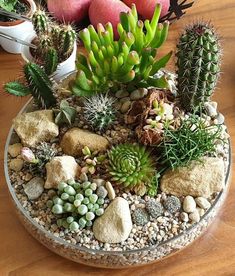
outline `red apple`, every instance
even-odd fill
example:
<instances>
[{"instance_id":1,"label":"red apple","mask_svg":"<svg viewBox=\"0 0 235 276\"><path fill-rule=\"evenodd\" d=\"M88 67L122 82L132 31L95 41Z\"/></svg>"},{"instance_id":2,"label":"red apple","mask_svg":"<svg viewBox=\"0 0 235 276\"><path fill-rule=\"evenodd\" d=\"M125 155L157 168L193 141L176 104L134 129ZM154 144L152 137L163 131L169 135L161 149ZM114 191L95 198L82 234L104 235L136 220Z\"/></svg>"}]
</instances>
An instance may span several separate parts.
<instances>
[{"instance_id":1,"label":"red apple","mask_svg":"<svg viewBox=\"0 0 235 276\"><path fill-rule=\"evenodd\" d=\"M141 0L123 0L130 8L132 4L135 4L138 12L143 18L147 19L151 19L154 13L155 8L157 3L160 3L162 7L161 13L161 17L165 16L167 13L169 9L170 4L170 0L149 0L145 1Z\"/></svg>"},{"instance_id":2,"label":"red apple","mask_svg":"<svg viewBox=\"0 0 235 276\"><path fill-rule=\"evenodd\" d=\"M50 13L56 18L61 21L66 23L73 22L79 22L87 16L89 7L92 1L93 0L48 0L47 2L47 6Z\"/></svg>"},{"instance_id":3,"label":"red apple","mask_svg":"<svg viewBox=\"0 0 235 276\"><path fill-rule=\"evenodd\" d=\"M114 30L115 38L118 38L117 26L120 21L120 13L122 12L126 12L130 11L130 8L125 4L119 0L93 0L90 6L89 11L89 16L91 23L95 26L93 27L97 27L97 24L100 23L104 25L109 22L112 24Z\"/></svg>"}]
</instances>

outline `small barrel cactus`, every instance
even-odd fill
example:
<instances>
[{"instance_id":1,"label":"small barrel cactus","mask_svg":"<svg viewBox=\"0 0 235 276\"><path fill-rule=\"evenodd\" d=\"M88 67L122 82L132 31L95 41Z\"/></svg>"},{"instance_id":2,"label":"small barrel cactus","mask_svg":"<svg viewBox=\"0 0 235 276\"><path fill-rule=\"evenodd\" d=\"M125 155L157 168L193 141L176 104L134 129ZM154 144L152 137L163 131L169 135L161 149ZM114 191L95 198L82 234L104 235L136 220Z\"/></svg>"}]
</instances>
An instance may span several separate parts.
<instances>
[{"instance_id":1,"label":"small barrel cactus","mask_svg":"<svg viewBox=\"0 0 235 276\"><path fill-rule=\"evenodd\" d=\"M203 23L197 23L187 28L180 38L177 46L178 50L177 54L178 93L180 102L183 108L187 111L196 111L199 107L203 107L204 103L210 98L215 88L220 72L220 63L221 51L218 37L210 25Z\"/></svg>"},{"instance_id":2,"label":"small barrel cactus","mask_svg":"<svg viewBox=\"0 0 235 276\"><path fill-rule=\"evenodd\" d=\"M145 209L141 208L138 208L134 210L132 214L133 223L137 225L138 226L143 226L147 224L150 220L150 219L149 215Z\"/></svg>"},{"instance_id":3,"label":"small barrel cactus","mask_svg":"<svg viewBox=\"0 0 235 276\"><path fill-rule=\"evenodd\" d=\"M53 47L53 42L50 35L46 34L42 34L44 35L40 35L40 38L38 48L37 50L40 55L42 55L42 57L46 57L45 56L49 50L50 49Z\"/></svg>"},{"instance_id":4,"label":"small barrel cactus","mask_svg":"<svg viewBox=\"0 0 235 276\"><path fill-rule=\"evenodd\" d=\"M108 171L112 178L112 180L119 184L123 185L123 187L128 189L133 190L139 195L143 195L148 192L152 185L152 181L155 175L154 163L149 153L144 146L141 146L133 144L120 144L110 150L108 154L109 158L109 164Z\"/></svg>"},{"instance_id":5,"label":"small barrel cactus","mask_svg":"<svg viewBox=\"0 0 235 276\"><path fill-rule=\"evenodd\" d=\"M84 101L84 118L86 119L87 123L91 125L92 128L101 131L103 131L107 129L107 127L111 125L115 119L115 110L113 106L113 104L115 100L107 95L98 94L89 98Z\"/></svg>"},{"instance_id":6,"label":"small barrel cactus","mask_svg":"<svg viewBox=\"0 0 235 276\"><path fill-rule=\"evenodd\" d=\"M49 31L49 19L44 10L39 9L33 14L32 18L32 22L34 27L34 29L38 36L42 34L48 33Z\"/></svg>"}]
</instances>

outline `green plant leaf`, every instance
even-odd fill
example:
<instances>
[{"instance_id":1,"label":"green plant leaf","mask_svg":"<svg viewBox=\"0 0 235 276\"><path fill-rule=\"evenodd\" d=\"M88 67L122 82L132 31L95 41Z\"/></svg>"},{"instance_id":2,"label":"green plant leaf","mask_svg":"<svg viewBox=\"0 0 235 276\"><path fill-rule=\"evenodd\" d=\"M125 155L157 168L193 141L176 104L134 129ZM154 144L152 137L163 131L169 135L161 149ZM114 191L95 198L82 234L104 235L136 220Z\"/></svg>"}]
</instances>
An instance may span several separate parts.
<instances>
[{"instance_id":1,"label":"green plant leaf","mask_svg":"<svg viewBox=\"0 0 235 276\"><path fill-rule=\"evenodd\" d=\"M7 83L4 87L7 93L8 92L10 94L17 96L26 96L30 94L31 94L31 93L30 89L21 83L17 81L14 81Z\"/></svg>"}]
</instances>

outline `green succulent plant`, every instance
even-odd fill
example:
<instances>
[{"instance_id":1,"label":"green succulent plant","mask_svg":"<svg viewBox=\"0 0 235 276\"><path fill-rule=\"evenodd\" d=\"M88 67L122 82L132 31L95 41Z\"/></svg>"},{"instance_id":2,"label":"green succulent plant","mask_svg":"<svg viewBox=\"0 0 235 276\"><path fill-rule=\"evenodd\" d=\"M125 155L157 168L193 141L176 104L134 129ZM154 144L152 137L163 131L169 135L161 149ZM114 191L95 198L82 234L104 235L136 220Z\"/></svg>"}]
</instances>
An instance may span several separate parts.
<instances>
[{"instance_id":1,"label":"green succulent plant","mask_svg":"<svg viewBox=\"0 0 235 276\"><path fill-rule=\"evenodd\" d=\"M223 144L224 142L221 137L222 127L221 125L217 125L207 126L204 120L199 117L195 115L190 115L189 117L181 120L180 127L176 129L172 129L166 126L164 130L163 136L163 140L157 147L160 152L160 157L158 161L163 167L162 172L168 168L175 169L179 167L187 166L191 161L195 160L199 160L207 154L214 154L216 151L216 142L221 141Z\"/></svg>"},{"instance_id":2,"label":"green succulent plant","mask_svg":"<svg viewBox=\"0 0 235 276\"><path fill-rule=\"evenodd\" d=\"M54 48L50 48L47 52L45 58L44 68L46 73L46 74L51 75L56 71L58 64L58 56L57 52Z\"/></svg>"},{"instance_id":3,"label":"green succulent plant","mask_svg":"<svg viewBox=\"0 0 235 276\"><path fill-rule=\"evenodd\" d=\"M32 17L32 22L34 29L38 36L42 35L40 34L45 34L49 32L49 18L46 14L44 10L38 9L34 12L34 13Z\"/></svg>"},{"instance_id":4,"label":"green succulent plant","mask_svg":"<svg viewBox=\"0 0 235 276\"><path fill-rule=\"evenodd\" d=\"M101 132L107 129L107 127L111 125L114 121L116 117L115 114L115 110L113 106L115 100L106 94L105 95L101 94L98 94L84 100L84 117L87 122L93 129L101 131Z\"/></svg>"},{"instance_id":5,"label":"green succulent plant","mask_svg":"<svg viewBox=\"0 0 235 276\"><path fill-rule=\"evenodd\" d=\"M75 79L71 84L71 90L75 95L84 96L90 96L97 92L106 93L111 87L114 88L123 83L127 85L130 92L137 87L146 87L153 86L161 88L169 87L167 81L164 76L158 79L154 77L157 72L167 64L171 56L172 52L159 59L156 57L157 51L165 41L167 37L169 22L165 22L162 24L158 24L161 10L161 6L157 4L153 17L151 21L147 20L144 22L138 19L137 11L134 4L132 10L127 13L121 13L120 18L121 22L118 25L118 32L120 36L118 41L114 41L113 28L111 23L104 25L98 24L96 31L92 25L80 31L79 36L83 43L88 55L86 56L80 53L77 60L77 67L78 71Z\"/></svg>"},{"instance_id":6,"label":"green succulent plant","mask_svg":"<svg viewBox=\"0 0 235 276\"><path fill-rule=\"evenodd\" d=\"M40 107L48 108L56 104L56 99L53 93L53 85L51 81L43 69L38 65L34 63L26 63L23 68L26 83L26 85L18 81L8 82L4 87L6 92L13 95L18 96L26 96L32 94L35 101Z\"/></svg>"},{"instance_id":7,"label":"green succulent plant","mask_svg":"<svg viewBox=\"0 0 235 276\"><path fill-rule=\"evenodd\" d=\"M177 76L178 74L177 85L179 97L179 100L183 108L188 111L196 111L198 108L203 107L204 103L208 101L214 91L220 72L220 67L221 49L218 37L213 28L213 27L206 23L200 22L188 27L181 36L177 46L178 50L176 55L177 57Z\"/></svg>"},{"instance_id":8,"label":"green succulent plant","mask_svg":"<svg viewBox=\"0 0 235 276\"><path fill-rule=\"evenodd\" d=\"M114 181L118 184L130 190L134 190L138 195L143 195L150 190L153 195L153 180L155 176L156 171L155 170L154 163L149 153L144 146L133 144L121 144L112 148L108 153L109 161L108 171L111 177L112 181Z\"/></svg>"},{"instance_id":9,"label":"green succulent plant","mask_svg":"<svg viewBox=\"0 0 235 276\"><path fill-rule=\"evenodd\" d=\"M70 104L65 100L62 100L60 103L60 110L54 110L55 114L56 112L55 123L58 125L68 124L70 125L74 122L76 115L76 109L68 105Z\"/></svg>"}]
</instances>

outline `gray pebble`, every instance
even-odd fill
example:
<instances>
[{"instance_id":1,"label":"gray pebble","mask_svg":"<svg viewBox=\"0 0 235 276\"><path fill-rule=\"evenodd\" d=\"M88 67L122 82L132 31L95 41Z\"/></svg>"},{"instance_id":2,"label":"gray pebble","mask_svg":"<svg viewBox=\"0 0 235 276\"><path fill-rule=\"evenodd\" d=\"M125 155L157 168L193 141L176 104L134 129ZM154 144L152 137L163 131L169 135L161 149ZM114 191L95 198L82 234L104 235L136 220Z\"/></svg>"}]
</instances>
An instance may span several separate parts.
<instances>
[{"instance_id":1,"label":"gray pebble","mask_svg":"<svg viewBox=\"0 0 235 276\"><path fill-rule=\"evenodd\" d=\"M99 196L97 197L104 198L107 196L108 192L105 188L104 186L99 186L96 192L96 194Z\"/></svg>"},{"instance_id":2,"label":"gray pebble","mask_svg":"<svg viewBox=\"0 0 235 276\"><path fill-rule=\"evenodd\" d=\"M179 198L178 198L175 196L170 196L169 198L168 196L164 203L164 206L169 213L174 213L180 210L181 206L181 202L180 202Z\"/></svg>"},{"instance_id":3,"label":"gray pebble","mask_svg":"<svg viewBox=\"0 0 235 276\"><path fill-rule=\"evenodd\" d=\"M44 190L44 180L42 178L38 177L35 177L29 181L24 187L24 191L30 200L34 200L40 197Z\"/></svg>"},{"instance_id":4,"label":"gray pebble","mask_svg":"<svg viewBox=\"0 0 235 276\"><path fill-rule=\"evenodd\" d=\"M130 99L133 100L137 100L141 99L145 96L147 95L148 91L146 88L140 88L140 89L133 91L130 95Z\"/></svg>"},{"instance_id":5,"label":"gray pebble","mask_svg":"<svg viewBox=\"0 0 235 276\"><path fill-rule=\"evenodd\" d=\"M223 124L225 120L224 116L220 113L219 113L215 119L216 119L217 124Z\"/></svg>"},{"instance_id":6,"label":"gray pebble","mask_svg":"<svg viewBox=\"0 0 235 276\"><path fill-rule=\"evenodd\" d=\"M133 223L139 226L143 226L147 224L149 221L149 215L145 209L141 208L138 208L134 210L132 214Z\"/></svg>"},{"instance_id":7,"label":"gray pebble","mask_svg":"<svg viewBox=\"0 0 235 276\"><path fill-rule=\"evenodd\" d=\"M204 106L207 113L211 118L215 118L217 115L217 110L210 104L212 103L207 102Z\"/></svg>"},{"instance_id":8,"label":"gray pebble","mask_svg":"<svg viewBox=\"0 0 235 276\"><path fill-rule=\"evenodd\" d=\"M105 184L105 180L101 179L93 179L93 182L96 183L98 187L101 186L103 186Z\"/></svg>"}]
</instances>

